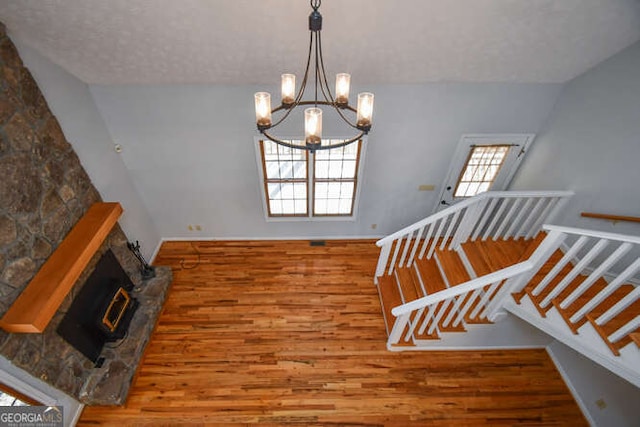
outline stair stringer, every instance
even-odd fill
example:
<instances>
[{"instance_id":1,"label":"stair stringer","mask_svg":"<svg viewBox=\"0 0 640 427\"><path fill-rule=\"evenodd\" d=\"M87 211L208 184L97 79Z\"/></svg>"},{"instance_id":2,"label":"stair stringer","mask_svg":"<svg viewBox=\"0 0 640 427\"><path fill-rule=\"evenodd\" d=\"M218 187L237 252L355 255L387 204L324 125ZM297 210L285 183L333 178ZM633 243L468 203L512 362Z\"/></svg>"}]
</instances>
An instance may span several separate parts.
<instances>
[{"instance_id":1,"label":"stair stringer","mask_svg":"<svg viewBox=\"0 0 640 427\"><path fill-rule=\"evenodd\" d=\"M413 346L387 344L388 350L396 352L407 351L435 351L458 350L522 349L545 348L553 341L549 336L516 316L507 313L492 324L465 324L466 332L440 332L440 339L430 340L413 340Z\"/></svg>"},{"instance_id":2,"label":"stair stringer","mask_svg":"<svg viewBox=\"0 0 640 427\"><path fill-rule=\"evenodd\" d=\"M585 323L579 330L579 335L574 334L554 307L546 313L546 318L542 318L527 295L522 298L519 305L514 301L509 300L503 305L506 310L588 358L640 388L640 371L638 367L640 363L640 353L632 344L628 345L620 350L620 356L613 355L610 349L602 340L599 335L589 323Z\"/></svg>"}]
</instances>

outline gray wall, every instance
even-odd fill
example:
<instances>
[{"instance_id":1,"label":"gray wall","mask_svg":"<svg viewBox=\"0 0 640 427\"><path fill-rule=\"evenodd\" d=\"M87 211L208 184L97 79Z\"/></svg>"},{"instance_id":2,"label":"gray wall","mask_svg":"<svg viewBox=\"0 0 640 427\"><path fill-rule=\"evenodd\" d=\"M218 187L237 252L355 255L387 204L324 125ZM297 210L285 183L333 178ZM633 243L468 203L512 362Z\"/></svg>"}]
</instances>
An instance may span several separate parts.
<instances>
[{"instance_id":1,"label":"gray wall","mask_svg":"<svg viewBox=\"0 0 640 427\"><path fill-rule=\"evenodd\" d=\"M160 240L160 236L148 211L141 200L123 161L115 151L111 137L100 114L97 109L87 85L24 44L12 37L15 44L26 67L31 71L51 110L58 120L67 140L71 143L81 162L104 201L118 201L123 205L124 212L119 222L129 240L140 240L145 256L150 257Z\"/></svg>"},{"instance_id":2,"label":"gray wall","mask_svg":"<svg viewBox=\"0 0 640 427\"><path fill-rule=\"evenodd\" d=\"M560 224L627 234L640 235L640 224L624 223L613 224L605 221L579 217L581 211L599 212L640 217L640 41L568 83L563 91L544 131L540 134L512 183L511 189L572 189L577 193L555 222Z\"/></svg>"},{"instance_id":3,"label":"gray wall","mask_svg":"<svg viewBox=\"0 0 640 427\"><path fill-rule=\"evenodd\" d=\"M604 427L615 426L620 427L631 426L637 426L640 419L640 390L628 382L566 346L555 340L547 349L574 395L580 406L592 425ZM599 408L596 402L602 399L607 407Z\"/></svg>"},{"instance_id":4,"label":"gray wall","mask_svg":"<svg viewBox=\"0 0 640 427\"><path fill-rule=\"evenodd\" d=\"M277 87L223 86L90 86L94 99L114 139L123 146L122 157L163 237L261 238L378 236L390 233L428 215L433 208L457 143L463 133L504 133L537 132L545 122L561 89L558 84L426 84L353 88L353 94L365 89L375 92L374 130L370 134L361 184L361 195L358 215L355 221L265 222L254 142L255 135L253 93L259 90L269 90L277 97ZM419 184L436 184L435 192L417 192ZM284 130L284 136L301 134L302 120L295 122L300 128ZM203 232L188 232L187 224L202 224ZM324 136L331 136L331 130L325 129ZM335 136L345 136L334 129ZM379 225L372 231L371 224Z\"/></svg>"}]
</instances>

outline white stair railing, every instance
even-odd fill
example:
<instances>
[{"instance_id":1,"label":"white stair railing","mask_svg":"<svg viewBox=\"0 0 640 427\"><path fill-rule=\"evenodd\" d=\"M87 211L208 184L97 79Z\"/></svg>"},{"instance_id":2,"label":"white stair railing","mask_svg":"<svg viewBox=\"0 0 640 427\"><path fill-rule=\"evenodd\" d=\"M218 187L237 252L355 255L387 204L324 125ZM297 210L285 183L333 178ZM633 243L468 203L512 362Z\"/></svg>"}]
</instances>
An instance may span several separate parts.
<instances>
[{"instance_id":1,"label":"white stair railing","mask_svg":"<svg viewBox=\"0 0 640 427\"><path fill-rule=\"evenodd\" d=\"M392 275L396 267L410 267L417 258L431 258L436 248L443 249L455 249L468 240L483 239L528 239L535 236L544 222L548 221L574 193L570 191L528 191L524 192L506 191L504 192L486 192L460 202L384 238L376 243L381 249L376 271L376 279L385 274Z\"/></svg>"},{"instance_id":2,"label":"white stair railing","mask_svg":"<svg viewBox=\"0 0 640 427\"><path fill-rule=\"evenodd\" d=\"M467 317L480 320L490 319L501 306L496 300L505 296L502 290L512 288L511 280L532 269L533 265L529 260L514 265L469 281L464 283L398 306L391 310L396 319L387 343L391 345L398 343L402 338L408 342L415 330L420 334L426 332L430 335L438 331L439 327L458 326ZM403 333L408 325L408 331L403 338Z\"/></svg>"}]
</instances>

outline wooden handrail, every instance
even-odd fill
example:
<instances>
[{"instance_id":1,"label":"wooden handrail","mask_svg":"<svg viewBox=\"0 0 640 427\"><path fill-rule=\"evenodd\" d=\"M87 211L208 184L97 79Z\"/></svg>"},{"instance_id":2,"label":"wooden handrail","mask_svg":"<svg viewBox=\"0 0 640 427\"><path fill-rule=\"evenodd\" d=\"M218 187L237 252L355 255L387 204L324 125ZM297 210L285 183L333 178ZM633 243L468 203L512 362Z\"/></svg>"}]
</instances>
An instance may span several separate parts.
<instances>
[{"instance_id":1,"label":"wooden handrail","mask_svg":"<svg viewBox=\"0 0 640 427\"><path fill-rule=\"evenodd\" d=\"M609 220L616 222L620 221L633 222L640 222L640 217L625 216L613 215L597 213L586 212L582 212L580 216L584 217L600 219Z\"/></svg>"},{"instance_id":2,"label":"wooden handrail","mask_svg":"<svg viewBox=\"0 0 640 427\"><path fill-rule=\"evenodd\" d=\"M8 332L27 333L42 333L70 290L119 218L123 210L119 203L94 203L63 240L0 320L0 327Z\"/></svg>"}]
</instances>

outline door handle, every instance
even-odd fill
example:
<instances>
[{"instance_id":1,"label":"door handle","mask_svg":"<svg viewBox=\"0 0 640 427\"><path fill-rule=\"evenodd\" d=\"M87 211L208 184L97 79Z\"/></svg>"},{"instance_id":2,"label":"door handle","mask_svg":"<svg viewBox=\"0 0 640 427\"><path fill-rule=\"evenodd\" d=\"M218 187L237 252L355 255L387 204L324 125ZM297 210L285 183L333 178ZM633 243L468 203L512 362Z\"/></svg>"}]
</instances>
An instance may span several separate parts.
<instances>
[{"instance_id":1,"label":"door handle","mask_svg":"<svg viewBox=\"0 0 640 427\"><path fill-rule=\"evenodd\" d=\"M452 205L444 200L440 200L442 201L440 203L443 205L450 206Z\"/></svg>"}]
</instances>

